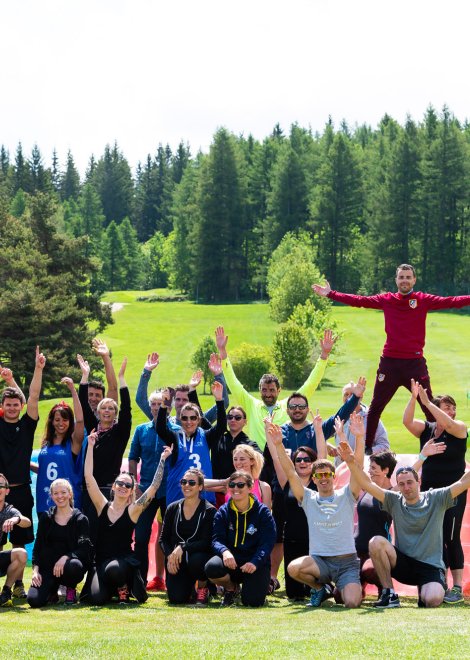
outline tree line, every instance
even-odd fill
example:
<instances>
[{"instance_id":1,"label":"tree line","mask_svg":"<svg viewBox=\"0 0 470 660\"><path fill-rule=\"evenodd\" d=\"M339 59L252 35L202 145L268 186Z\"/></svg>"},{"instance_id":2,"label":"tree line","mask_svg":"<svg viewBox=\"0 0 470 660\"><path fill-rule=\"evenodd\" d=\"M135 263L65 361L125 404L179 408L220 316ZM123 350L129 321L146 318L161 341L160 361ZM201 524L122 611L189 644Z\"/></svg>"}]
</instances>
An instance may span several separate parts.
<instances>
[{"instance_id":1,"label":"tree line","mask_svg":"<svg viewBox=\"0 0 470 660\"><path fill-rule=\"evenodd\" d=\"M82 180L69 151L64 169L60 168L56 151L48 168L37 145L26 158L20 143L14 155L0 148L0 194L5 214L20 220L34 213L34 199L39 193L46 198L51 220L58 235L71 237L82 258L92 264L88 275L91 294L124 288L146 289L169 286L202 301L233 301L265 298L269 292L269 269L273 254L288 233L304 237L314 266L338 290L371 293L392 287L396 264L410 261L418 271L420 288L440 294L468 293L467 261L469 256L470 202L470 125L459 122L445 106L439 114L430 106L419 123L408 117L403 125L386 114L375 129L365 125L351 128L344 122L336 128L330 120L319 134L294 123L286 134L278 124L264 140L233 134L225 128L216 130L208 153L192 155L188 144L181 143L175 151L161 145L134 172L117 144L107 146L99 159L91 158Z\"/></svg>"}]
</instances>

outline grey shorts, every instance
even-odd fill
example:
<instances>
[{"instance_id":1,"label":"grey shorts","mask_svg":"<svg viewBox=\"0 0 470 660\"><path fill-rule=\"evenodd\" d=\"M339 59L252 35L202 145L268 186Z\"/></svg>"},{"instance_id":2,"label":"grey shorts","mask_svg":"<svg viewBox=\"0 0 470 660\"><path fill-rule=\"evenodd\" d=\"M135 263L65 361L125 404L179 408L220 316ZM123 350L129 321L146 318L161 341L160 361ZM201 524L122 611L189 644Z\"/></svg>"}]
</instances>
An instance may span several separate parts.
<instances>
[{"instance_id":1,"label":"grey shorts","mask_svg":"<svg viewBox=\"0 0 470 660\"><path fill-rule=\"evenodd\" d=\"M320 573L318 581L324 584L331 581L335 583L336 587L341 590L348 584L352 583L361 585L360 576L360 561L356 553L329 557L313 555L312 558L318 566Z\"/></svg>"}]
</instances>

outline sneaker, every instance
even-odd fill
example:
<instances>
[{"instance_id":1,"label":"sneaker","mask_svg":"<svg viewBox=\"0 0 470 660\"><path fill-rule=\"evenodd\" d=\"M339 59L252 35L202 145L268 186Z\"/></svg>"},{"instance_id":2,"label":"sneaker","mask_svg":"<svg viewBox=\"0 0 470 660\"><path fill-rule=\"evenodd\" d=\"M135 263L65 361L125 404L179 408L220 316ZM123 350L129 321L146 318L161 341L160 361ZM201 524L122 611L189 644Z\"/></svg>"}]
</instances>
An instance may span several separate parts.
<instances>
[{"instance_id":1,"label":"sneaker","mask_svg":"<svg viewBox=\"0 0 470 660\"><path fill-rule=\"evenodd\" d=\"M130 602L129 593L127 585L124 585L124 586L117 589L118 596L118 600L119 604L129 604Z\"/></svg>"},{"instance_id":2,"label":"sneaker","mask_svg":"<svg viewBox=\"0 0 470 660\"><path fill-rule=\"evenodd\" d=\"M24 584L22 580L18 580L17 582L16 580L12 591L12 595L16 598L22 599L26 599L27 595L25 591Z\"/></svg>"},{"instance_id":3,"label":"sneaker","mask_svg":"<svg viewBox=\"0 0 470 660\"><path fill-rule=\"evenodd\" d=\"M5 586L0 594L0 607L11 607L13 606L12 597L12 592L10 588L6 587Z\"/></svg>"},{"instance_id":4,"label":"sneaker","mask_svg":"<svg viewBox=\"0 0 470 660\"><path fill-rule=\"evenodd\" d=\"M234 605L237 592L235 590L231 591L225 590L223 598L220 606L223 607L229 607L233 605Z\"/></svg>"},{"instance_id":5,"label":"sneaker","mask_svg":"<svg viewBox=\"0 0 470 660\"><path fill-rule=\"evenodd\" d=\"M390 589L383 589L381 595L379 599L373 603L373 606L377 608L393 608L400 607L400 602L398 594L390 592Z\"/></svg>"},{"instance_id":6,"label":"sneaker","mask_svg":"<svg viewBox=\"0 0 470 660\"><path fill-rule=\"evenodd\" d=\"M279 590L281 585L280 584L277 578L273 578L271 577L268 587L267 591L267 595L271 595L273 594L275 590Z\"/></svg>"},{"instance_id":7,"label":"sneaker","mask_svg":"<svg viewBox=\"0 0 470 660\"><path fill-rule=\"evenodd\" d=\"M57 596L59 601L61 602L65 602L67 591L67 587L64 586L66 585L60 585L57 592Z\"/></svg>"},{"instance_id":8,"label":"sneaker","mask_svg":"<svg viewBox=\"0 0 470 660\"><path fill-rule=\"evenodd\" d=\"M158 576L153 577L147 584L147 588L146 586L147 591L166 591L166 585L164 579Z\"/></svg>"},{"instance_id":9,"label":"sneaker","mask_svg":"<svg viewBox=\"0 0 470 660\"><path fill-rule=\"evenodd\" d=\"M461 587L455 587L455 585L452 589L448 589L445 593L443 601L449 604L454 604L464 602L464 598Z\"/></svg>"},{"instance_id":10,"label":"sneaker","mask_svg":"<svg viewBox=\"0 0 470 660\"><path fill-rule=\"evenodd\" d=\"M75 588L66 587L65 605L72 605L77 604L77 592Z\"/></svg>"},{"instance_id":11,"label":"sneaker","mask_svg":"<svg viewBox=\"0 0 470 660\"><path fill-rule=\"evenodd\" d=\"M209 590L206 586L202 588L197 588L196 591L196 595L195 606L200 607L204 607L208 605L209 599Z\"/></svg>"},{"instance_id":12,"label":"sneaker","mask_svg":"<svg viewBox=\"0 0 470 660\"><path fill-rule=\"evenodd\" d=\"M326 589L324 585L319 589L311 589L310 594L310 600L306 607L320 607L322 602L328 598L329 596Z\"/></svg>"}]
</instances>

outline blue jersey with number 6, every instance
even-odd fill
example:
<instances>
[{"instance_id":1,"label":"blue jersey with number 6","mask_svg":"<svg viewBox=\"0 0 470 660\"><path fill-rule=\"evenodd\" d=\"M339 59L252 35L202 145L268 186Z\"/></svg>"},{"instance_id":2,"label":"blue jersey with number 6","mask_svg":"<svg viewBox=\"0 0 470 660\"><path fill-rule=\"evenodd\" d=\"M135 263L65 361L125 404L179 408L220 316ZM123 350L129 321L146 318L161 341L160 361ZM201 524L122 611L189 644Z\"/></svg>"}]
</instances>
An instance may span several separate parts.
<instances>
[{"instance_id":1,"label":"blue jersey with number 6","mask_svg":"<svg viewBox=\"0 0 470 660\"><path fill-rule=\"evenodd\" d=\"M38 514L48 510L54 504L49 495L50 486L55 479L62 478L67 479L72 486L74 497L74 507L81 510L82 496L83 468L84 468L83 451L83 445L79 454L75 458L72 452L72 443L71 438L67 438L65 445L53 445L43 447L39 453L38 458L38 472L36 486L36 507Z\"/></svg>"}]
</instances>

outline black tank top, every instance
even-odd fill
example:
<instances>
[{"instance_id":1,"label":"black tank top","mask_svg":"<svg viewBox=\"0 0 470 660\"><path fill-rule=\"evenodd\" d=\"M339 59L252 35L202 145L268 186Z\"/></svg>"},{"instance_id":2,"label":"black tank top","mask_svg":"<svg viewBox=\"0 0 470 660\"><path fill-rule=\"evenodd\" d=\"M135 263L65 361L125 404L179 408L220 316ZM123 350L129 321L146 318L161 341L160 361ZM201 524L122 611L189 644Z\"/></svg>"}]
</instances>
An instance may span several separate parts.
<instances>
[{"instance_id":1,"label":"black tank top","mask_svg":"<svg viewBox=\"0 0 470 660\"><path fill-rule=\"evenodd\" d=\"M110 503L108 502L103 509L98 519L98 531L96 545L96 555L97 563L100 563L108 559L125 557L132 554L132 550L131 545L133 532L136 524L130 519L127 506L123 513L114 523L109 520L108 513Z\"/></svg>"},{"instance_id":2,"label":"black tank top","mask_svg":"<svg viewBox=\"0 0 470 660\"><path fill-rule=\"evenodd\" d=\"M457 438L445 431L435 440L438 442L445 442L447 448L443 453L428 457L423 464L422 471L422 479L421 490L424 491L433 488L445 487L450 485L461 478L465 471L465 455L467 447L467 438ZM430 422L426 421L424 430L420 437L420 448L432 437L436 427L436 422Z\"/></svg>"}]
</instances>

